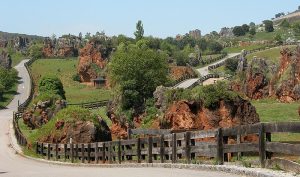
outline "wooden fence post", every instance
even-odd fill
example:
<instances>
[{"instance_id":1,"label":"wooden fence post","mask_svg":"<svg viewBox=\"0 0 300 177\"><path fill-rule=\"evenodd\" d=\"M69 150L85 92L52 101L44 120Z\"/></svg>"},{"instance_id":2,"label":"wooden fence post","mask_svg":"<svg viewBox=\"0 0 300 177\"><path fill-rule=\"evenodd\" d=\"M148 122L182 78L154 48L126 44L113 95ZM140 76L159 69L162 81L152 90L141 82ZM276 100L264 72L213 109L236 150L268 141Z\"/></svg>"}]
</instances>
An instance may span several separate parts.
<instances>
[{"instance_id":1,"label":"wooden fence post","mask_svg":"<svg viewBox=\"0 0 300 177\"><path fill-rule=\"evenodd\" d=\"M55 144L55 159L58 160L58 144Z\"/></svg>"},{"instance_id":2,"label":"wooden fence post","mask_svg":"<svg viewBox=\"0 0 300 177\"><path fill-rule=\"evenodd\" d=\"M141 163L141 142L140 138L137 138L137 155L138 163Z\"/></svg>"},{"instance_id":3,"label":"wooden fence post","mask_svg":"<svg viewBox=\"0 0 300 177\"><path fill-rule=\"evenodd\" d=\"M128 139L132 139L131 134L132 136L132 133L130 127L127 131L128 135Z\"/></svg>"},{"instance_id":4,"label":"wooden fence post","mask_svg":"<svg viewBox=\"0 0 300 177\"><path fill-rule=\"evenodd\" d=\"M50 151L50 144L47 144L47 159L50 160L50 154L51 156Z\"/></svg>"},{"instance_id":5,"label":"wooden fence post","mask_svg":"<svg viewBox=\"0 0 300 177\"><path fill-rule=\"evenodd\" d=\"M81 144L81 162L84 163L85 157L85 153L84 150L85 152L84 144Z\"/></svg>"},{"instance_id":6,"label":"wooden fence post","mask_svg":"<svg viewBox=\"0 0 300 177\"><path fill-rule=\"evenodd\" d=\"M112 142L108 142L108 158L110 165L112 162L112 158L113 160L112 153Z\"/></svg>"},{"instance_id":7,"label":"wooden fence post","mask_svg":"<svg viewBox=\"0 0 300 177\"><path fill-rule=\"evenodd\" d=\"M164 155L165 156L164 152L165 154L164 145L164 135L162 134L160 138L160 157L161 163L164 163L164 157L165 159Z\"/></svg>"},{"instance_id":8,"label":"wooden fence post","mask_svg":"<svg viewBox=\"0 0 300 177\"><path fill-rule=\"evenodd\" d=\"M92 144L88 143L88 147L87 152L88 150L88 156L87 154L88 158L87 156L88 162L89 164L91 160L90 153L91 155L91 145Z\"/></svg>"},{"instance_id":9,"label":"wooden fence post","mask_svg":"<svg viewBox=\"0 0 300 177\"><path fill-rule=\"evenodd\" d=\"M39 154L39 142L36 142L36 154Z\"/></svg>"},{"instance_id":10,"label":"wooden fence post","mask_svg":"<svg viewBox=\"0 0 300 177\"><path fill-rule=\"evenodd\" d=\"M64 159L66 162L67 156L67 144L64 144Z\"/></svg>"},{"instance_id":11,"label":"wooden fence post","mask_svg":"<svg viewBox=\"0 0 300 177\"><path fill-rule=\"evenodd\" d=\"M79 147L77 143L75 146L75 157L77 160L79 155L78 152Z\"/></svg>"},{"instance_id":12,"label":"wooden fence post","mask_svg":"<svg viewBox=\"0 0 300 177\"><path fill-rule=\"evenodd\" d=\"M239 124L238 128L237 139L237 144L241 144L241 127ZM237 154L237 160L240 160L242 155L241 151L240 153L239 151Z\"/></svg>"},{"instance_id":13,"label":"wooden fence post","mask_svg":"<svg viewBox=\"0 0 300 177\"><path fill-rule=\"evenodd\" d=\"M218 128L217 135L217 159L218 165L223 165L224 163L224 156L223 141L223 137L222 128Z\"/></svg>"},{"instance_id":14,"label":"wooden fence post","mask_svg":"<svg viewBox=\"0 0 300 177\"><path fill-rule=\"evenodd\" d=\"M176 133L172 133L172 163L176 163L177 157L177 146Z\"/></svg>"},{"instance_id":15,"label":"wooden fence post","mask_svg":"<svg viewBox=\"0 0 300 177\"><path fill-rule=\"evenodd\" d=\"M70 144L71 156L71 163L74 163L74 144L72 143Z\"/></svg>"},{"instance_id":16,"label":"wooden fence post","mask_svg":"<svg viewBox=\"0 0 300 177\"><path fill-rule=\"evenodd\" d=\"M153 163L152 156L153 141L153 139L150 135L150 137L148 137L148 163Z\"/></svg>"},{"instance_id":17,"label":"wooden fence post","mask_svg":"<svg viewBox=\"0 0 300 177\"><path fill-rule=\"evenodd\" d=\"M271 142L271 133L270 132L266 132L266 140L267 142ZM271 159L271 158L273 154L272 152L266 152L266 159Z\"/></svg>"},{"instance_id":18,"label":"wooden fence post","mask_svg":"<svg viewBox=\"0 0 300 177\"><path fill-rule=\"evenodd\" d=\"M122 160L121 157L121 141L119 138L118 143L118 159L120 165Z\"/></svg>"},{"instance_id":19,"label":"wooden fence post","mask_svg":"<svg viewBox=\"0 0 300 177\"><path fill-rule=\"evenodd\" d=\"M41 143L41 155L44 156L44 143Z\"/></svg>"},{"instance_id":20,"label":"wooden fence post","mask_svg":"<svg viewBox=\"0 0 300 177\"><path fill-rule=\"evenodd\" d=\"M95 163L99 163L99 159L98 154L99 153L98 142L96 142L95 145L95 153L94 151L95 155L94 153L95 157Z\"/></svg>"},{"instance_id":21,"label":"wooden fence post","mask_svg":"<svg viewBox=\"0 0 300 177\"><path fill-rule=\"evenodd\" d=\"M103 148L102 155L102 162L105 163L106 159L106 144L107 143L103 142L103 146L102 150Z\"/></svg>"},{"instance_id":22,"label":"wooden fence post","mask_svg":"<svg viewBox=\"0 0 300 177\"><path fill-rule=\"evenodd\" d=\"M265 168L266 153L265 148L265 135L264 124L262 123L260 124L259 133L259 151L260 163L262 168Z\"/></svg>"},{"instance_id":23,"label":"wooden fence post","mask_svg":"<svg viewBox=\"0 0 300 177\"><path fill-rule=\"evenodd\" d=\"M187 163L190 164L191 162L191 148L190 144L191 146L190 140L191 142L190 136L191 138L191 132L186 132L185 135L185 155Z\"/></svg>"}]
</instances>

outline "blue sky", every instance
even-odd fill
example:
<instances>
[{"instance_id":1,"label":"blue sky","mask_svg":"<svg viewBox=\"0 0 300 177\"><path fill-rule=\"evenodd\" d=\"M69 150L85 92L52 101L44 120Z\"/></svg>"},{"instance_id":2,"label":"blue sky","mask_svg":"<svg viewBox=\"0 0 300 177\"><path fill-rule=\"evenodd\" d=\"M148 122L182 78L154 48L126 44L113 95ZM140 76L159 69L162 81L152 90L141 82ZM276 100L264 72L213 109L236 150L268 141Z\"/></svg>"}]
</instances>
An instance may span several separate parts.
<instances>
[{"instance_id":1,"label":"blue sky","mask_svg":"<svg viewBox=\"0 0 300 177\"><path fill-rule=\"evenodd\" d=\"M124 34L128 36L132 36L135 29L135 25L138 20L142 20L144 25L145 35L151 35L159 37L175 36L177 34L184 34L192 29L200 29L204 34L214 30L219 31L221 27L228 26L228 27L251 22L259 23L264 20L272 18L277 12L290 12L296 10L300 4L300 0L3 0L1 2L0 31L13 32L49 36L52 34L60 35L69 33L74 34L90 32L93 33L104 30L106 34L111 35Z\"/></svg>"}]
</instances>

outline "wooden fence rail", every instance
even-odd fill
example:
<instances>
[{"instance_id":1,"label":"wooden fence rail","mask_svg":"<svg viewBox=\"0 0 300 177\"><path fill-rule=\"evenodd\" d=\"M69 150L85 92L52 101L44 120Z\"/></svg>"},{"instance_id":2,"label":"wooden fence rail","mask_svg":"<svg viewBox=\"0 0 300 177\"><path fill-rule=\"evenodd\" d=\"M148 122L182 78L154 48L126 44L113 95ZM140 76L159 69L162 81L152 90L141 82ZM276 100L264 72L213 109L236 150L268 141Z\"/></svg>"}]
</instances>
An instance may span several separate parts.
<instances>
[{"instance_id":1,"label":"wooden fence rail","mask_svg":"<svg viewBox=\"0 0 300 177\"><path fill-rule=\"evenodd\" d=\"M162 163L166 162L173 163L181 162L190 163L200 157L215 158L218 164L223 164L227 159L227 153L237 155L242 152L255 152L259 154L260 163L262 167L265 167L266 159L271 158L271 153L280 153L292 155L300 155L300 144L294 144L275 142L271 142L271 133L286 132L300 133L300 122L287 122L283 123L261 123L250 125L245 125L232 128L222 128L206 131L189 131L177 133L169 133L171 130L130 130L132 134L137 133L151 134L156 136L151 136L140 138L107 142L100 142L84 144L53 144L36 142L36 153L50 160L76 161L86 163L122 163L126 162L139 163L152 163L157 162ZM240 136L253 135L258 137L258 142L242 142ZM234 144L228 144L228 138L236 140Z\"/></svg>"}]
</instances>

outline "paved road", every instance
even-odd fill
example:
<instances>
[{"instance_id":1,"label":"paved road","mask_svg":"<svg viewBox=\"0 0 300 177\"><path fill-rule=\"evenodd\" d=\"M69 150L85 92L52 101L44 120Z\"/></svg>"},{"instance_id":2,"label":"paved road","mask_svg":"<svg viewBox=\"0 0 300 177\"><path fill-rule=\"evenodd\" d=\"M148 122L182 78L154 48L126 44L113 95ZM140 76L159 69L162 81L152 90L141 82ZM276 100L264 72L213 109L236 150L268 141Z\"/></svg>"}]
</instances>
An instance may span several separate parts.
<instances>
[{"instance_id":1,"label":"paved road","mask_svg":"<svg viewBox=\"0 0 300 177\"><path fill-rule=\"evenodd\" d=\"M228 59L229 58L235 57L236 56L240 54L241 53L231 53L229 54L224 58L220 60L210 64L204 67L196 69L199 72L200 76L205 76L209 74L208 67L222 62ZM182 82L175 86L174 88L184 88L184 89L189 87L196 82L197 82L198 79L192 78L193 79L189 79Z\"/></svg>"},{"instance_id":2,"label":"paved road","mask_svg":"<svg viewBox=\"0 0 300 177\"><path fill-rule=\"evenodd\" d=\"M19 94L15 96L15 99L9 104L8 109L0 110L0 177L83 177L94 177L99 176L104 177L124 177L128 176L133 177L197 177L237 177L239 176L220 172L203 171L180 169L154 168L113 168L87 167L79 167L49 164L28 159L16 154L12 148L10 139L8 133L10 129L11 125L13 111L16 111L18 99L22 103L28 96L30 92L29 76L24 66L24 60L15 68L19 71L19 75L22 79L18 89ZM17 140L13 139L13 143Z\"/></svg>"}]
</instances>

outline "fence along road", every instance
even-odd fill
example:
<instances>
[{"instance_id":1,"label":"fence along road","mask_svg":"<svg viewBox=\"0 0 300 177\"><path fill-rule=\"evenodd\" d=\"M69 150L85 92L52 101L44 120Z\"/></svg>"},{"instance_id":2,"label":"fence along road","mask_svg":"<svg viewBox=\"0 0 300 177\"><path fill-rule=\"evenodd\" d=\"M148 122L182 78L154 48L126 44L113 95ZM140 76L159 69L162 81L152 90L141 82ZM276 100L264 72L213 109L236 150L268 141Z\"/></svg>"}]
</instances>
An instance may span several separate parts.
<instances>
[{"instance_id":1,"label":"fence along road","mask_svg":"<svg viewBox=\"0 0 300 177\"><path fill-rule=\"evenodd\" d=\"M214 65L219 64L217 63L221 63L230 58L232 58L237 56L241 53L231 53L229 54L224 58L220 60L203 67L202 67L198 69L196 69L199 73L201 77L203 77L209 74L209 72L208 67ZM184 81L180 83L173 87L176 88L181 88L185 89L190 87L194 84L200 79L198 78L191 78L193 79L189 79Z\"/></svg>"},{"instance_id":2,"label":"fence along road","mask_svg":"<svg viewBox=\"0 0 300 177\"><path fill-rule=\"evenodd\" d=\"M23 60L20 64L15 67L18 71L21 79L18 88L18 95L16 95L13 101L8 105L7 109L0 110L0 176L7 177L56 177L83 177L81 176L90 177L100 176L113 177L121 176L142 177L178 177L182 176L189 177L194 177L198 176L207 177L215 177L219 176L226 177L238 177L238 175L229 174L220 172L188 170L182 169L148 168L98 168L86 166L82 167L76 166L70 166L49 164L26 158L16 154L12 147L12 143L14 147L20 148L16 142L15 136L11 134L12 126L11 128L13 113L13 111L17 111L18 100L22 103L29 96L30 90L30 79L24 64L27 60Z\"/></svg>"}]
</instances>

